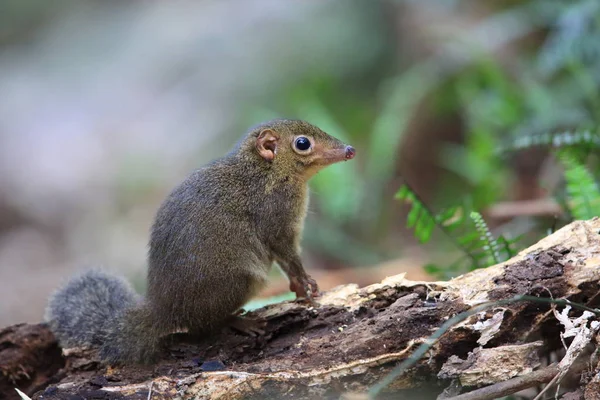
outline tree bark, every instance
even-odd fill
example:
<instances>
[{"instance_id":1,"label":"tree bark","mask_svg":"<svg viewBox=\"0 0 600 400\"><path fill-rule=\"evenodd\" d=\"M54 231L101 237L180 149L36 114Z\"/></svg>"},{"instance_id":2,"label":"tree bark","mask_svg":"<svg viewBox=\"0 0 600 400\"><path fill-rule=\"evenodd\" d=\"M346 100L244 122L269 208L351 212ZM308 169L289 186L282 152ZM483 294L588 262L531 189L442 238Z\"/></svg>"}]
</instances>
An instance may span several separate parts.
<instances>
[{"instance_id":1,"label":"tree bark","mask_svg":"<svg viewBox=\"0 0 600 400\"><path fill-rule=\"evenodd\" d=\"M56 399L95 398L111 399L184 398L207 399L322 399L357 396L350 393L364 393L407 357L449 318L484 302L507 299L519 294L558 299L563 298L592 307L598 305L600 289L600 218L570 224L506 262L469 273L446 282L421 282L405 280L403 274L387 278L380 283L361 288L352 284L338 287L324 294L317 308L290 302L268 306L250 314L268 321L265 335L250 338L228 331L199 343L182 334L172 335L160 361L152 366L106 367L97 361L93 350L72 349L60 356L58 344L44 325L19 325L0 330L0 397L16 398L15 386L33 398ZM530 374L544 367L543 356L564 352L560 333L565 330L549 303L518 302L489 308L451 327L417 363L406 371L381 393L378 398L421 398L449 397ZM576 354L592 366L577 375L586 398L595 398L598 367L589 350L597 345L598 336L592 316L578 327L589 329L586 351ZM572 381L566 372L560 387L566 390ZM582 314L574 308L565 318L576 318Z\"/></svg>"}]
</instances>

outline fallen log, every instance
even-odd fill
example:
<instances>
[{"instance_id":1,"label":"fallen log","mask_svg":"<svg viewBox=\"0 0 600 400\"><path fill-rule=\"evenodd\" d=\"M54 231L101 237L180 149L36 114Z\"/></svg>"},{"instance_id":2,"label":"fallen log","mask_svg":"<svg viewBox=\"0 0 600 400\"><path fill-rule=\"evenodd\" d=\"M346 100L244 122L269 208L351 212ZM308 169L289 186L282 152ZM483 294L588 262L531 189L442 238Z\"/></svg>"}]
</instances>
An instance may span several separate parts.
<instances>
[{"instance_id":1,"label":"fallen log","mask_svg":"<svg viewBox=\"0 0 600 400\"><path fill-rule=\"evenodd\" d=\"M566 300L594 307L600 302L600 218L574 222L523 251L507 262L469 273L446 282L407 281L402 274L387 278L380 283L361 288L352 284L338 287L324 294L317 308L290 302L275 304L250 313L268 321L265 335L257 337L243 336L229 331L199 342L181 333L170 336L161 361L152 366L106 367L97 362L94 351L75 349L66 351L62 357L50 357L44 367L37 365L42 349L59 349L44 325L27 325L6 328L22 330L22 337L5 337L0 331L0 392L7 398L18 398L10 388L17 387L34 398L53 399L95 398L112 399L164 399L177 397L201 399L338 398L343 394L364 393L407 357L449 318L485 302L509 299L518 294ZM569 313L548 303L516 302L493 307L473 315L449 329L418 362L400 375L379 395L408 398L450 398L477 388L508 382L501 386L523 390L523 380L511 381L526 376L536 377L531 386L538 385L557 366L543 359L549 355L570 354L564 347L571 339L561 337L571 320L575 329L588 329L589 341L572 357L585 358L588 368L577 368L580 390L574 391L593 399L598 385L598 364L589 351L597 346L598 334L594 329L595 316L586 316L574 309ZM570 381L565 371L562 388L567 389ZM31 341L32 333L46 340ZM15 351L24 353L16 363Z\"/></svg>"}]
</instances>

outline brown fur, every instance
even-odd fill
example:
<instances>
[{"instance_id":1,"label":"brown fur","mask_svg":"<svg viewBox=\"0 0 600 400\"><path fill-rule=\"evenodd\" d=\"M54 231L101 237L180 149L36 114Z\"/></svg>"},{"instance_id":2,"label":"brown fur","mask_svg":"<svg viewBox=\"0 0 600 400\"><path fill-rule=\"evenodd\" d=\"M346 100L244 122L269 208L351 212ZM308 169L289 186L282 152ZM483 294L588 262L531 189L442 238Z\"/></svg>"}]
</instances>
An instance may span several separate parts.
<instances>
[{"instance_id":1,"label":"brown fur","mask_svg":"<svg viewBox=\"0 0 600 400\"><path fill-rule=\"evenodd\" d=\"M101 356L111 362L135 362L151 360L157 350L160 337L183 328L198 333L217 330L227 323L228 318L264 286L271 266L275 260L290 278L290 287L300 297L310 298L319 291L315 282L306 274L299 256L300 239L308 201L307 181L320 169L330 164L348 158L348 147L307 122L294 120L274 120L252 128L229 154L194 172L169 194L157 213L150 240L147 299L134 307L130 306L117 321L101 346ZM309 137L313 145L311 152L294 151L294 142L298 135Z\"/></svg>"}]
</instances>

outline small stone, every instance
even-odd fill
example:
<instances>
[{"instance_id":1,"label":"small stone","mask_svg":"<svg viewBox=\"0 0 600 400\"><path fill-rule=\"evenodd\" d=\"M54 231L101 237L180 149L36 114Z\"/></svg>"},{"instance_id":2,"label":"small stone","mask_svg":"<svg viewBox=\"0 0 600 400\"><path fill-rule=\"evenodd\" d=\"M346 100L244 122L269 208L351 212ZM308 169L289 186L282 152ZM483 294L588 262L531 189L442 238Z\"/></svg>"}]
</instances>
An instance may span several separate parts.
<instances>
[{"instance_id":1,"label":"small stone","mask_svg":"<svg viewBox=\"0 0 600 400\"><path fill-rule=\"evenodd\" d=\"M200 367L202 371L210 372L208 371L220 371L226 369L225 365L220 361L218 360L214 360L212 361L208 361L203 363Z\"/></svg>"}]
</instances>

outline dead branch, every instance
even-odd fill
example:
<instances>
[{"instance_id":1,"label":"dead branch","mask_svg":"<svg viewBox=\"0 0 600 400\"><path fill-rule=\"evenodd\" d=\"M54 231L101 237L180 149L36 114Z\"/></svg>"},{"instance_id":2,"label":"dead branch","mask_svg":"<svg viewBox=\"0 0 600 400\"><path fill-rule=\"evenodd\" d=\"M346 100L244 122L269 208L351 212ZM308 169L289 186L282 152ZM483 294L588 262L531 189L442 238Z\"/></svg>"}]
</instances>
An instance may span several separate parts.
<instances>
[{"instance_id":1,"label":"dead branch","mask_svg":"<svg viewBox=\"0 0 600 400\"><path fill-rule=\"evenodd\" d=\"M504 397L516 393L525 389L538 386L542 384L551 382L555 377L559 375L560 371L558 364L555 363L531 373L479 389L474 390L467 393L452 397L443 397L439 400L491 400ZM571 369L570 373L579 373L585 369L586 363L578 363Z\"/></svg>"},{"instance_id":2,"label":"dead branch","mask_svg":"<svg viewBox=\"0 0 600 400\"><path fill-rule=\"evenodd\" d=\"M276 304L251 313L268 321L266 335L256 338L242 336L229 331L201 342L178 333L169 338L162 358L157 365L107 368L98 363L93 352L70 351L67 355L51 362L55 369L38 370L33 356L20 363L28 374L18 374L19 366L7 351L39 354L41 348L58 348L42 325L26 325L6 329L34 329L47 340L28 346L32 334L25 331L20 339L0 337L0 391L16 386L34 398L65 399L75 396L129 399L138 398L166 399L175 397L200 399L335 398L346 392L365 392L406 358L450 317L484 302L507 299L519 294L543 297L565 298L593 307L597 307L600 278L600 218L589 221L573 223L541 241L507 262L464 275L447 282L423 282L406 280L402 274L387 278L380 283L361 288L352 284L338 287L325 294L315 309L291 302ZM479 312L448 330L423 358L394 381L386 390L396 396L423 398L434 398L452 381L459 381L467 391L487 386L489 390L529 379L546 379L552 367L541 368L538 353L548 354L563 347L560 335L565 329L548 304L519 302ZM437 376L451 365L456 366L451 374ZM574 309L567 317L576 318L583 315ZM589 385L598 385L591 374ZM596 334L588 345L596 346ZM11 389L5 397L16 397ZM477 364L478 358L489 361Z\"/></svg>"}]
</instances>

